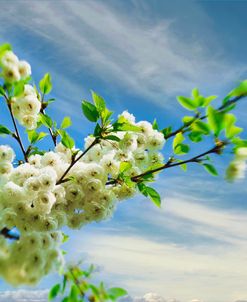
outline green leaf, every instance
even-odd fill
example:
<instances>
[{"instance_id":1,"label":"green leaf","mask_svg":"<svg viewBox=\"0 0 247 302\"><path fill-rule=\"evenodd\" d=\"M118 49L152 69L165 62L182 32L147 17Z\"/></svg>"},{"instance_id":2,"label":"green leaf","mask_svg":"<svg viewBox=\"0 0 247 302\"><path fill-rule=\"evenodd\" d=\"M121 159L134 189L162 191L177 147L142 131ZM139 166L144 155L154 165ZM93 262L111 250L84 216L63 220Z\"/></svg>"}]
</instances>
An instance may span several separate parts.
<instances>
[{"instance_id":1,"label":"green leaf","mask_svg":"<svg viewBox=\"0 0 247 302\"><path fill-rule=\"evenodd\" d=\"M48 115L44 114L39 114L39 120L44 126L48 128L52 128L53 125L53 121L52 120Z\"/></svg>"},{"instance_id":2,"label":"green leaf","mask_svg":"<svg viewBox=\"0 0 247 302\"><path fill-rule=\"evenodd\" d=\"M12 134L12 133L8 128L3 125L0 125L0 135L5 134L10 135L8 134Z\"/></svg>"},{"instance_id":3,"label":"green leaf","mask_svg":"<svg viewBox=\"0 0 247 302\"><path fill-rule=\"evenodd\" d=\"M92 92L92 98L94 102L95 106L97 109L99 114L100 114L106 109L106 105L104 99L93 91Z\"/></svg>"},{"instance_id":4,"label":"green leaf","mask_svg":"<svg viewBox=\"0 0 247 302\"><path fill-rule=\"evenodd\" d=\"M182 120L183 123L187 125L187 124L191 124L195 119L195 117L191 116L184 116Z\"/></svg>"},{"instance_id":5,"label":"green leaf","mask_svg":"<svg viewBox=\"0 0 247 302\"><path fill-rule=\"evenodd\" d=\"M14 90L13 94L16 98L16 96L20 96L24 91L24 89L25 83L22 81L17 82L14 86Z\"/></svg>"},{"instance_id":6,"label":"green leaf","mask_svg":"<svg viewBox=\"0 0 247 302\"><path fill-rule=\"evenodd\" d=\"M187 164L183 163L185 164L180 164L179 166L182 170L186 172L187 170ZM175 160L178 162L182 162L183 161L179 159Z\"/></svg>"},{"instance_id":7,"label":"green leaf","mask_svg":"<svg viewBox=\"0 0 247 302\"><path fill-rule=\"evenodd\" d=\"M51 92L52 88L51 77L49 73L46 73L42 79L40 80L39 84L40 90L43 94L47 94Z\"/></svg>"},{"instance_id":8,"label":"green leaf","mask_svg":"<svg viewBox=\"0 0 247 302\"><path fill-rule=\"evenodd\" d=\"M105 137L104 138L104 139L109 140L120 142L121 141L119 137L113 135L109 135Z\"/></svg>"},{"instance_id":9,"label":"green leaf","mask_svg":"<svg viewBox=\"0 0 247 302\"><path fill-rule=\"evenodd\" d=\"M0 95L3 96L5 95L5 91L3 87L1 85L0 88Z\"/></svg>"},{"instance_id":10,"label":"green leaf","mask_svg":"<svg viewBox=\"0 0 247 302\"><path fill-rule=\"evenodd\" d=\"M97 137L101 137L102 130L101 126L97 123L94 130L94 136Z\"/></svg>"},{"instance_id":11,"label":"green leaf","mask_svg":"<svg viewBox=\"0 0 247 302\"><path fill-rule=\"evenodd\" d=\"M177 145L181 144L184 140L185 139L182 133L180 132L176 134L173 140L173 150L176 150L174 149L178 146Z\"/></svg>"},{"instance_id":12,"label":"green leaf","mask_svg":"<svg viewBox=\"0 0 247 302\"><path fill-rule=\"evenodd\" d=\"M175 147L174 152L175 154L179 155L183 155L188 153L190 149L189 145L185 144L179 144Z\"/></svg>"},{"instance_id":13,"label":"green leaf","mask_svg":"<svg viewBox=\"0 0 247 302\"><path fill-rule=\"evenodd\" d=\"M231 96L235 96L234 97L245 95L247 94L247 80L242 81L239 85L240 86L238 86L229 93L229 96L233 97Z\"/></svg>"},{"instance_id":14,"label":"green leaf","mask_svg":"<svg viewBox=\"0 0 247 302\"><path fill-rule=\"evenodd\" d=\"M242 139L238 137L234 137L231 141L234 145L236 145L237 148L242 147L247 147L247 140L242 140Z\"/></svg>"},{"instance_id":15,"label":"green leaf","mask_svg":"<svg viewBox=\"0 0 247 302\"><path fill-rule=\"evenodd\" d=\"M137 126L131 124L127 122L120 123L118 122L114 122L116 123L112 124L113 128L113 131L127 131L140 132L141 130L141 128Z\"/></svg>"},{"instance_id":16,"label":"green leaf","mask_svg":"<svg viewBox=\"0 0 247 302\"><path fill-rule=\"evenodd\" d=\"M80 294L78 287L74 284L72 284L70 292L69 297L71 300L71 301L76 302L79 294Z\"/></svg>"},{"instance_id":17,"label":"green leaf","mask_svg":"<svg viewBox=\"0 0 247 302\"><path fill-rule=\"evenodd\" d=\"M124 162L126 161L120 163L120 165L119 172L122 173L128 171L132 166L133 165L129 162Z\"/></svg>"},{"instance_id":18,"label":"green leaf","mask_svg":"<svg viewBox=\"0 0 247 302\"><path fill-rule=\"evenodd\" d=\"M209 105L213 100L217 98L217 96L214 95L204 98L203 107L205 107Z\"/></svg>"},{"instance_id":19,"label":"green leaf","mask_svg":"<svg viewBox=\"0 0 247 302\"><path fill-rule=\"evenodd\" d=\"M101 112L101 116L104 123L107 123L105 122L109 121L109 120L112 115L114 113L106 108Z\"/></svg>"},{"instance_id":20,"label":"green leaf","mask_svg":"<svg viewBox=\"0 0 247 302\"><path fill-rule=\"evenodd\" d=\"M193 124L192 129L193 127L193 131L194 130L201 133L205 135L208 135L210 133L210 129L209 125L199 120L196 120Z\"/></svg>"},{"instance_id":21,"label":"green leaf","mask_svg":"<svg viewBox=\"0 0 247 302\"><path fill-rule=\"evenodd\" d=\"M189 136L190 140L196 143L200 142L201 140L202 142L202 136L201 132L191 131L193 132L189 133L188 138Z\"/></svg>"},{"instance_id":22,"label":"green leaf","mask_svg":"<svg viewBox=\"0 0 247 302\"><path fill-rule=\"evenodd\" d=\"M168 135L172 133L172 127L170 126L168 127L167 127L161 130L160 132L163 133L164 137L166 138L168 136L170 136Z\"/></svg>"},{"instance_id":23,"label":"green leaf","mask_svg":"<svg viewBox=\"0 0 247 302\"><path fill-rule=\"evenodd\" d=\"M72 123L70 117L64 117L64 118L61 124L61 128L64 129L65 129L71 126Z\"/></svg>"},{"instance_id":24,"label":"green leaf","mask_svg":"<svg viewBox=\"0 0 247 302\"><path fill-rule=\"evenodd\" d=\"M107 294L114 297L116 299L123 296L127 295L129 293L124 289L116 287L112 288L111 288L107 290Z\"/></svg>"},{"instance_id":25,"label":"green leaf","mask_svg":"<svg viewBox=\"0 0 247 302\"><path fill-rule=\"evenodd\" d=\"M225 128L226 137L230 139L239 134L239 133L243 131L243 129L234 125L237 119L236 118L234 114L227 113L229 114L225 114L224 118Z\"/></svg>"},{"instance_id":26,"label":"green leaf","mask_svg":"<svg viewBox=\"0 0 247 302\"><path fill-rule=\"evenodd\" d=\"M62 243L64 243L68 241L69 240L69 236L62 232L63 240L62 238Z\"/></svg>"},{"instance_id":27,"label":"green leaf","mask_svg":"<svg viewBox=\"0 0 247 302\"><path fill-rule=\"evenodd\" d=\"M194 99L195 97L195 99L199 97L200 93L199 95L199 91L198 88L194 88L192 91L192 95Z\"/></svg>"},{"instance_id":28,"label":"green leaf","mask_svg":"<svg viewBox=\"0 0 247 302\"><path fill-rule=\"evenodd\" d=\"M178 96L177 99L180 104L185 108L189 110L193 110L192 111L196 109L197 105L196 107L195 101L189 98L182 96Z\"/></svg>"},{"instance_id":29,"label":"green leaf","mask_svg":"<svg viewBox=\"0 0 247 302\"><path fill-rule=\"evenodd\" d=\"M0 46L0 61L2 57L6 51L8 51L12 50L12 46L10 44L6 43L1 45Z\"/></svg>"},{"instance_id":30,"label":"green leaf","mask_svg":"<svg viewBox=\"0 0 247 302\"><path fill-rule=\"evenodd\" d=\"M207 111L207 115L208 123L210 128L214 133L216 137L218 137L220 133L224 126L224 114L215 110L212 106L208 106Z\"/></svg>"},{"instance_id":31,"label":"green leaf","mask_svg":"<svg viewBox=\"0 0 247 302\"><path fill-rule=\"evenodd\" d=\"M49 300L51 300L57 297L58 294L60 290L60 284L55 284L57 285L54 285L51 289L49 293Z\"/></svg>"},{"instance_id":32,"label":"green leaf","mask_svg":"<svg viewBox=\"0 0 247 302\"><path fill-rule=\"evenodd\" d=\"M36 142L41 140L48 135L47 133L43 132L41 132L39 133L34 130L27 130L28 138L29 142L32 144L36 143Z\"/></svg>"},{"instance_id":33,"label":"green leaf","mask_svg":"<svg viewBox=\"0 0 247 302\"><path fill-rule=\"evenodd\" d=\"M73 148L75 144L73 138L65 131L60 129L59 131L58 129L58 132L60 135L62 139L61 138L61 143L67 148L71 149Z\"/></svg>"},{"instance_id":34,"label":"green leaf","mask_svg":"<svg viewBox=\"0 0 247 302\"><path fill-rule=\"evenodd\" d=\"M144 183L138 183L137 185L139 190L144 196L149 197L154 204L158 207L162 206L161 205L161 199L159 193L154 189L145 185Z\"/></svg>"},{"instance_id":35,"label":"green leaf","mask_svg":"<svg viewBox=\"0 0 247 302\"><path fill-rule=\"evenodd\" d=\"M217 171L213 165L204 163L203 165L206 171L212 175L214 176L218 176L218 172Z\"/></svg>"},{"instance_id":36,"label":"green leaf","mask_svg":"<svg viewBox=\"0 0 247 302\"><path fill-rule=\"evenodd\" d=\"M96 122L99 118L99 113L95 105L91 104L91 103L86 101L82 101L82 110L85 116L88 120L92 122Z\"/></svg>"},{"instance_id":37,"label":"green leaf","mask_svg":"<svg viewBox=\"0 0 247 302\"><path fill-rule=\"evenodd\" d=\"M159 130L158 123L157 125L157 121L155 118L152 125L152 128L155 130Z\"/></svg>"}]
</instances>

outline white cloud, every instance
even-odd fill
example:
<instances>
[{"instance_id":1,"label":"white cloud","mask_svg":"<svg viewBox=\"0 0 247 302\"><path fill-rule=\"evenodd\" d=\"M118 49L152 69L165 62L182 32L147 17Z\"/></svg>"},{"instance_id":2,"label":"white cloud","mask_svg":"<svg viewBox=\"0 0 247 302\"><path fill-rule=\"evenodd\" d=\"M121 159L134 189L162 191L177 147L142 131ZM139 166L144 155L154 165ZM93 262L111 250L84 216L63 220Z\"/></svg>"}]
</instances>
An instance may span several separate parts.
<instances>
[{"instance_id":1,"label":"white cloud","mask_svg":"<svg viewBox=\"0 0 247 302\"><path fill-rule=\"evenodd\" d=\"M4 17L13 15L16 17L11 19L11 24L18 24L32 32L38 37L57 47L58 58L63 58L60 64L61 69L67 66L65 73L73 70L74 75L86 70L89 75L93 73L95 77L107 82L108 88L115 85L126 88L133 94L138 94L155 100L158 104L168 106L164 101L164 96L170 96L179 93L188 91L196 85L216 89L227 83L235 81L246 68L236 62L228 62L223 49L219 44L213 44L217 37L207 40L211 36L215 36L213 29L209 29L210 18L205 15L198 4L194 3L193 9L194 13L200 15L205 22L205 35L207 39L199 41L195 38L185 38L175 30L175 25L179 25L179 20L172 18L154 19L151 12L143 11L139 13L137 9L133 15L102 1L60 1L58 6L56 1L37 2L16 1L14 6L6 6L6 12ZM71 81L70 73L66 78Z\"/></svg>"},{"instance_id":2,"label":"white cloud","mask_svg":"<svg viewBox=\"0 0 247 302\"><path fill-rule=\"evenodd\" d=\"M48 292L48 290L29 290L19 289L21 290L11 291L0 291L0 301L3 302L47 302Z\"/></svg>"},{"instance_id":3,"label":"white cloud","mask_svg":"<svg viewBox=\"0 0 247 302\"><path fill-rule=\"evenodd\" d=\"M246 285L247 273L245 269L247 262L247 245L246 234L247 224L246 215L240 212L217 209L187 201L185 197L177 199L166 197L165 207L162 211L154 210L150 207L144 211L136 205L128 214L129 219L112 229L102 227L87 231L82 235L72 235L70 245L74 247L70 254L78 258L82 250L88 254L88 261L98 264L105 269L101 274L102 278L110 282L115 281L114 286L121 286L129 290L130 294L134 296L149 290L159 293L166 299L176 298L183 302L190 301L198 297L199 301L219 302L232 301L246 298L247 294ZM135 220L138 225L141 233L141 238L136 228L130 228L129 223ZM148 227L153 235L145 238L145 231ZM166 240L166 235L174 236L173 240ZM179 244L173 244L176 240L176 236L180 236ZM216 242L208 241L208 237ZM158 238L155 231L159 232Z\"/></svg>"}]
</instances>

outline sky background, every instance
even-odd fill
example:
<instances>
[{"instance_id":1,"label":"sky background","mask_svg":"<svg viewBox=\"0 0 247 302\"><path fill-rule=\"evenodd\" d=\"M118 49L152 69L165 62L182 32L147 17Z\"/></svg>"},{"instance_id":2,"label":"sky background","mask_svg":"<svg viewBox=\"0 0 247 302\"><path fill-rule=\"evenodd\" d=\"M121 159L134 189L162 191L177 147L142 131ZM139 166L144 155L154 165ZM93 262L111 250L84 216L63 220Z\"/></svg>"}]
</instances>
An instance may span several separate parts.
<instances>
[{"instance_id":1,"label":"sky background","mask_svg":"<svg viewBox=\"0 0 247 302\"><path fill-rule=\"evenodd\" d=\"M93 128L83 117L80 110L81 99L90 99L90 89L95 90L107 100L108 106L118 113L127 109L140 120L152 121L156 117L162 127L172 125L176 128L180 123L180 118L187 112L176 102L176 95L189 95L192 88L197 87L206 95L219 95L219 101L241 80L247 78L247 42L246 38L247 20L246 15L247 1L175 1L149 0L103 1L71 1L0 0L0 43L10 42L20 58L31 62L34 80L38 82L47 70L52 74L54 88L51 95L58 100L51 107L49 113L60 122L65 114L73 118L73 126L70 133L76 137L77 146L82 146L83 139ZM179 169L170 170L159 176L156 186L162 197L162 209L157 209L143 197L139 196L120 203L114 217L109 221L90 225L78 231L70 232L70 241L65 247L71 260L84 259L88 263L96 263L101 270L98 278L106 280L109 285L127 288L131 297L142 297L145 293L154 292L166 299L175 299L186 302L196 299L206 302L224 302L247 301L247 207L246 202L247 184L246 180L233 184L225 183L224 172L229 156L217 158L217 166L221 176L217 178L210 177L199 167L191 166L186 174ZM16 291L0 280L0 301L46 301L47 290L56 280L57 276L51 275L44 279L31 294L26 288ZM246 102L242 101L236 112L241 126L247 128ZM1 107L1 123L7 121L6 111ZM195 145L195 153L201 150ZM129 297L130 301L138 299ZM4 140L0 138L1 145Z\"/></svg>"}]
</instances>

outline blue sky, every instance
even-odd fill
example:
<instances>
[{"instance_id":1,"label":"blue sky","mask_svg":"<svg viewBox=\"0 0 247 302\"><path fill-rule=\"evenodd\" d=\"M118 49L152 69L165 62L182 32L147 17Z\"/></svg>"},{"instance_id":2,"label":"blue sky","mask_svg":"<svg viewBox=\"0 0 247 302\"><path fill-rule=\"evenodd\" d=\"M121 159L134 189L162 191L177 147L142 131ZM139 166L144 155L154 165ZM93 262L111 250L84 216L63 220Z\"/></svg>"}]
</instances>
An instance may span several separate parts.
<instances>
[{"instance_id":1,"label":"blue sky","mask_svg":"<svg viewBox=\"0 0 247 302\"><path fill-rule=\"evenodd\" d=\"M59 122L65 114L73 118L73 130L78 146L82 145L83 137L93 130L80 113L80 100L90 98L90 89L95 90L107 100L109 107L118 112L127 109L139 119L152 121L156 116L161 126L178 126L180 117L186 113L177 103L176 94L189 95L192 88L197 86L205 94L216 94L221 98L241 80L247 77L246 38L247 21L245 14L247 7L247 1L150 1L146 0L118 1L44 1L0 0L0 42L10 42L19 56L32 64L33 79L37 82L47 70L52 74L54 90L51 95L58 99L49 111ZM87 262L98 264L101 269L101 277L111 284L127 288L131 296L142 296L148 292L156 292L166 299L175 298L182 302L198 299L208 302L233 302L241 299L247 301L246 274L247 229L246 180L235 184L229 184L224 181L223 173L229 157L217 158L218 168L222 175L218 178L211 178L199 167L191 167L186 174L178 169L167 171L159 177L156 185L163 199L162 210L157 209L142 197L138 196L120 204L112 220L88 226L79 231L71 232L71 239L67 246L69 259L85 258ZM246 102L242 101L236 111L240 124L247 129ZM55 280L55 276L50 276L43 280L37 289L46 289ZM2 291L10 288L2 281L0 287ZM1 107L1 119L6 120L5 112Z\"/></svg>"}]
</instances>

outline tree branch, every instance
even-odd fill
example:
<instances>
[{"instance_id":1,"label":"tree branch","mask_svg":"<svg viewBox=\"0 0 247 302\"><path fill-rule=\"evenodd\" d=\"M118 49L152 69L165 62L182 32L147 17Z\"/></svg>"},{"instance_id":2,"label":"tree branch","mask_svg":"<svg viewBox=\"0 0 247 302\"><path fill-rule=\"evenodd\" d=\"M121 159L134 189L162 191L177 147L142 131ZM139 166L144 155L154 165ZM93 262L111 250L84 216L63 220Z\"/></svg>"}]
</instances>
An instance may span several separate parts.
<instances>
[{"instance_id":1,"label":"tree branch","mask_svg":"<svg viewBox=\"0 0 247 302\"><path fill-rule=\"evenodd\" d=\"M184 133L188 131L192 123L196 120L203 120L208 116L206 115L200 117L199 114L196 114L193 119L189 122L183 125L176 130L170 133L165 136L165 139L169 139L169 138L174 136L178 133L180 132ZM236 97L231 100L229 100L224 104L220 106L217 110L220 111L222 111L228 107L235 104L238 101L243 98L247 96L246 95L242 95Z\"/></svg>"},{"instance_id":2,"label":"tree branch","mask_svg":"<svg viewBox=\"0 0 247 302\"><path fill-rule=\"evenodd\" d=\"M165 164L160 167L150 170L148 170L138 175L132 177L131 180L134 182L138 183L141 179L141 178L151 174L156 173L163 170L173 167L178 166L189 163L198 162L199 162L201 158L209 154L214 153L219 154L221 150L227 143L225 142L218 142L216 145L207 151L200 154L189 159L183 161L177 162L175 162L171 159L168 160ZM106 184L106 185L110 185L118 183L118 180L116 179L112 179L114 180L109 180Z\"/></svg>"},{"instance_id":3,"label":"tree branch","mask_svg":"<svg viewBox=\"0 0 247 302\"><path fill-rule=\"evenodd\" d=\"M15 119L13 115L12 109L11 107L11 103L9 99L8 99L6 95L5 97L6 101L11 117L11 121L12 120L14 126L15 132L13 135L13 136L17 141L19 144L24 157L25 161L28 162L28 159L27 152L26 152L20 136Z\"/></svg>"},{"instance_id":4,"label":"tree branch","mask_svg":"<svg viewBox=\"0 0 247 302\"><path fill-rule=\"evenodd\" d=\"M80 156L76 158L73 158L73 155L72 158L71 163L67 169L65 171L61 177L57 182L56 185L57 183L57 185L68 181L70 179L65 179L65 177L71 169L85 154L95 145L100 141L98 140L100 139L96 138L95 139L92 143L88 148L84 150Z\"/></svg>"}]
</instances>

